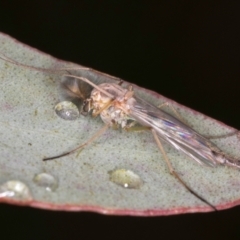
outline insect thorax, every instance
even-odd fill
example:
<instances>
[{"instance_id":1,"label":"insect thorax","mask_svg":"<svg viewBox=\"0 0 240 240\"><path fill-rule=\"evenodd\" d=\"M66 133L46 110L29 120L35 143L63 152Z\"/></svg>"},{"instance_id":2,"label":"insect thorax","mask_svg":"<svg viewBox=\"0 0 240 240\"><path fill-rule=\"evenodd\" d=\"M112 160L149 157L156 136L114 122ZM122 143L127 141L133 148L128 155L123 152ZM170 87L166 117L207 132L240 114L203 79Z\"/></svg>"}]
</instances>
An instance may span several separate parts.
<instances>
[{"instance_id":1,"label":"insect thorax","mask_svg":"<svg viewBox=\"0 0 240 240\"><path fill-rule=\"evenodd\" d=\"M124 128L131 127L133 123L133 119L130 118L128 114L129 112L130 107L128 103L129 99L125 97L128 90L127 90L116 84L110 83L112 84L104 83L104 84L97 85L109 93L114 97L112 98L110 97L100 91L96 89L94 89L91 93L92 107L93 111L93 115L100 111L100 114L99 112L101 118L104 123L108 124L114 128L120 128L118 127Z\"/></svg>"}]
</instances>

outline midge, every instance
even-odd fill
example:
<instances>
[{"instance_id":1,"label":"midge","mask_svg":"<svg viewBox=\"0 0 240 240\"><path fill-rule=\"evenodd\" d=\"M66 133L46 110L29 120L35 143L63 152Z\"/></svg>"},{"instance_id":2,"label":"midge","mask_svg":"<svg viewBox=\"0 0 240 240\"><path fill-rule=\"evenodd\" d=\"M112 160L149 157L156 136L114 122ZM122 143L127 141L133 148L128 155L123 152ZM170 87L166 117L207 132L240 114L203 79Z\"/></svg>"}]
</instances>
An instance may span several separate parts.
<instances>
[{"instance_id":1,"label":"midge","mask_svg":"<svg viewBox=\"0 0 240 240\"><path fill-rule=\"evenodd\" d=\"M161 141L167 142L175 148L188 156L200 164L212 167L219 165L225 165L240 169L240 160L226 155L214 144L208 139L198 133L180 120L167 113L158 107L154 106L135 95L133 87L131 85L126 89L121 86L122 82L117 83L104 83L97 85L93 83L87 78L76 76L70 73L71 68L52 70L45 69L24 65L6 57L0 57L0 59L25 67L40 71L49 72L65 71L64 76L71 80L61 82L61 88L65 97L74 101L79 99L82 103L81 114L91 113L94 117L99 115L105 124L98 132L87 141L76 148L70 151L56 156L44 158L44 161L55 159L68 155L86 146L96 139L110 127L115 129L120 128L127 130L134 129L136 124L142 125L141 130L150 130L152 133L158 147L163 155L165 161L171 174L190 192L199 199L215 210L217 209L209 202L189 187L173 168L163 148ZM92 86L92 89L89 94L82 86L82 81Z\"/></svg>"}]
</instances>

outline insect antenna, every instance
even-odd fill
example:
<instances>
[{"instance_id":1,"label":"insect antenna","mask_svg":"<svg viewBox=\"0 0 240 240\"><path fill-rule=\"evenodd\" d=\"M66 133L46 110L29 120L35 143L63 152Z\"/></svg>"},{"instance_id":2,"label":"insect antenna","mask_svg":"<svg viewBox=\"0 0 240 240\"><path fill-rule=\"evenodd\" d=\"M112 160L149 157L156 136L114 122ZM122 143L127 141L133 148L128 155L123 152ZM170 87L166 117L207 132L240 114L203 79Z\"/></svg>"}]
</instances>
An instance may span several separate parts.
<instances>
[{"instance_id":1,"label":"insect antenna","mask_svg":"<svg viewBox=\"0 0 240 240\"><path fill-rule=\"evenodd\" d=\"M85 70L87 71L91 69L87 67L63 67L55 69L45 68L38 67L24 64L16 61L8 57L1 53L0 59L6 62L8 62L15 65L31 69L36 70L41 72L45 72L50 73L61 74L62 76L62 72L74 70Z\"/></svg>"},{"instance_id":2,"label":"insect antenna","mask_svg":"<svg viewBox=\"0 0 240 240\"><path fill-rule=\"evenodd\" d=\"M113 99L115 97L108 92L104 90L100 87L92 82L88 79L84 77L74 75L69 72L69 71L74 70L82 70L89 71L90 69L91 68L81 67L66 67L55 69L49 69L38 67L27 65L20 63L8 57L3 54L1 54L0 59L2 59L2 60L13 64L27 68L39 71L44 72L59 74L62 76L78 79L88 84L94 88L98 89L99 91L103 93L107 96ZM117 80L118 79L107 74L103 74L110 77L113 79ZM98 73L98 71L91 69L91 71ZM63 72L67 72L66 74Z\"/></svg>"}]
</instances>

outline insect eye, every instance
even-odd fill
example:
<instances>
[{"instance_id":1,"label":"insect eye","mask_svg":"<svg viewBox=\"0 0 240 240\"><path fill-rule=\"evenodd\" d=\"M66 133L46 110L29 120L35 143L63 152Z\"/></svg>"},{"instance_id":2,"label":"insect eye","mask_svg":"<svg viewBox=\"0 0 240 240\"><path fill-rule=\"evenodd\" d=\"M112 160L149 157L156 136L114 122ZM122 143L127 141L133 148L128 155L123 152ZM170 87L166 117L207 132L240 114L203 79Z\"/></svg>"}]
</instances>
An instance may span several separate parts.
<instances>
[{"instance_id":1,"label":"insect eye","mask_svg":"<svg viewBox=\"0 0 240 240\"><path fill-rule=\"evenodd\" d=\"M87 99L83 101L83 104L81 114L83 115L87 115L90 110L91 112L92 107L92 103L91 99Z\"/></svg>"}]
</instances>

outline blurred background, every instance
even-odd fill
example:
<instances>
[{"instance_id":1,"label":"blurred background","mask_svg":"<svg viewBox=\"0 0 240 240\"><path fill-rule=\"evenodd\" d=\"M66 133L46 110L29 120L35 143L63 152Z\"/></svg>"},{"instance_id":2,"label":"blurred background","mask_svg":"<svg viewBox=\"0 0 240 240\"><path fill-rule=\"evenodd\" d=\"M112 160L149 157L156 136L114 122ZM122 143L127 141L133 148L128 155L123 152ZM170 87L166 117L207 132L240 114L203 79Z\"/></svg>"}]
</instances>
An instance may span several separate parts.
<instances>
[{"instance_id":1,"label":"blurred background","mask_svg":"<svg viewBox=\"0 0 240 240\"><path fill-rule=\"evenodd\" d=\"M120 0L105 1L43 0L39 1L3 0L0 3L0 31L6 33L24 43L58 58L78 63L121 78L125 80L155 91L182 104L194 109L236 128L240 130L239 97L240 75L240 35L239 31L240 19L240 1L181 1L177 0L163 1L132 1ZM0 205L2 239L11 239L12 233L17 237L22 236L26 239L78 239L96 237L119 239L127 238L142 239L157 237L175 237L200 239L204 238L219 239L240 239L240 228L238 222L240 215L240 207L215 213L197 214L190 214L175 216L146 218L105 216L92 213L77 213L55 212L4 205Z\"/></svg>"}]
</instances>

